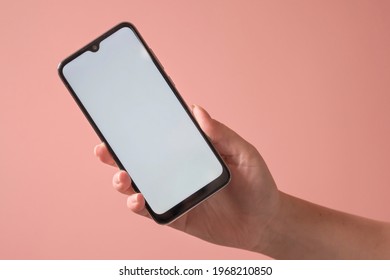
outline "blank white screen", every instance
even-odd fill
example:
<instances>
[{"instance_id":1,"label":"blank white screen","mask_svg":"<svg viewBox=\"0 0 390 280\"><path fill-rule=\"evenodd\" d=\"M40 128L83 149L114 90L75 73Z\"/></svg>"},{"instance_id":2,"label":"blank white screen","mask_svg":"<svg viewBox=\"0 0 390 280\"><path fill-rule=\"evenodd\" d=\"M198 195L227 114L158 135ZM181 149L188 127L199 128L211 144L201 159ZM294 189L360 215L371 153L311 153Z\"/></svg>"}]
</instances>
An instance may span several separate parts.
<instances>
[{"instance_id":1,"label":"blank white screen","mask_svg":"<svg viewBox=\"0 0 390 280\"><path fill-rule=\"evenodd\" d=\"M170 209L221 175L222 171L221 165L191 120L162 76L142 44L130 28L124 27L108 37L101 42L99 51L95 52L86 51L63 67L63 72L66 79L133 180L154 212L161 214Z\"/></svg>"}]
</instances>

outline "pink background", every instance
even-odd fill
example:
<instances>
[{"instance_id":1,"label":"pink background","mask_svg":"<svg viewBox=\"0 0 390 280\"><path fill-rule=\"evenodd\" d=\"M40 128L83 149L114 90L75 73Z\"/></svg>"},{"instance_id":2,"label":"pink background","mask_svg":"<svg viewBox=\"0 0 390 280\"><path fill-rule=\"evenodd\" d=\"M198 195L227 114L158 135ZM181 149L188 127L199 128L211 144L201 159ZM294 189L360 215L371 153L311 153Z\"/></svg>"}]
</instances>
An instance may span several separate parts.
<instances>
[{"instance_id":1,"label":"pink background","mask_svg":"<svg viewBox=\"0 0 390 280\"><path fill-rule=\"evenodd\" d=\"M214 259L239 259L266 258L261 255L213 245L134 215L125 207L125 197L111 189L111 179L114 169L101 164L93 157L93 147L99 140L59 79L56 70L58 62L120 21L133 21L155 52L187 102L203 105L216 118L230 126L255 145L265 158L280 188L284 191L323 205L375 219L390 220L389 186L390 128L390 1L118 1L69 1L3 1L0 5L0 126L1 130L0 191L0 259Z\"/></svg>"}]
</instances>

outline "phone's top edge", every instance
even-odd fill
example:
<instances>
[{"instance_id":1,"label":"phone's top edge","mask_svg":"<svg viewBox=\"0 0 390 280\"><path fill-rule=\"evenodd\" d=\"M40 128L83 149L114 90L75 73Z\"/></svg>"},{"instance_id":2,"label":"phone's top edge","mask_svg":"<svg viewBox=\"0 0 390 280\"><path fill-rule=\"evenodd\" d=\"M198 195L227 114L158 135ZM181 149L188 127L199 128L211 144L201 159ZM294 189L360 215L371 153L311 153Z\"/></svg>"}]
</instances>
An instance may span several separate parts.
<instances>
[{"instance_id":1,"label":"phone's top edge","mask_svg":"<svg viewBox=\"0 0 390 280\"><path fill-rule=\"evenodd\" d=\"M84 46L78 50L74 52L59 63L57 67L58 72L61 77L63 76L63 69L66 64L71 60L83 53L89 50L93 44L96 44L96 42L100 42L106 38L113 33L125 27L129 28L137 33L138 33L138 31L134 24L130 22L123 21L108 30L93 40L88 43Z\"/></svg>"},{"instance_id":2,"label":"phone's top edge","mask_svg":"<svg viewBox=\"0 0 390 280\"><path fill-rule=\"evenodd\" d=\"M116 25L112 28L110 29L116 29L116 28L120 29L122 27L126 27L124 26L135 28L134 24L130 22L126 21L124 21L120 22L120 23Z\"/></svg>"}]
</instances>

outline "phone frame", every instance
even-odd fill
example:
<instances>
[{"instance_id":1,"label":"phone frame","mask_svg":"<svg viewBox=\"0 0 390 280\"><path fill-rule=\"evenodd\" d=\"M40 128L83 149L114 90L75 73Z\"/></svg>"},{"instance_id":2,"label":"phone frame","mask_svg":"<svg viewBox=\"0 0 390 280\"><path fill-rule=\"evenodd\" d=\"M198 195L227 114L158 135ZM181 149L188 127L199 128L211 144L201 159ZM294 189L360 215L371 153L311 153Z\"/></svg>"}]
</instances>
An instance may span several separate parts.
<instances>
[{"instance_id":1,"label":"phone frame","mask_svg":"<svg viewBox=\"0 0 390 280\"><path fill-rule=\"evenodd\" d=\"M146 201L145 205L152 218L159 224L167 224L181 216L196 206L201 202L221 189L229 183L231 175L229 169L208 138L202 130L190 111L187 105L177 90L171 79L164 69L162 65L133 24L128 22L123 22L115 26L62 61L58 67L58 72L61 79L91 125L101 140L106 146L116 163L121 170L126 170L106 139L78 97L76 93L66 79L63 72L65 65L75 59L86 51L99 51L99 46L100 42L122 28L130 28L134 33L150 56L153 62L180 103L196 127L200 134L208 145L222 166L222 173L218 178L206 185L184 200L163 214L158 214L154 212ZM132 182L132 187L136 192L141 193L135 182Z\"/></svg>"}]
</instances>

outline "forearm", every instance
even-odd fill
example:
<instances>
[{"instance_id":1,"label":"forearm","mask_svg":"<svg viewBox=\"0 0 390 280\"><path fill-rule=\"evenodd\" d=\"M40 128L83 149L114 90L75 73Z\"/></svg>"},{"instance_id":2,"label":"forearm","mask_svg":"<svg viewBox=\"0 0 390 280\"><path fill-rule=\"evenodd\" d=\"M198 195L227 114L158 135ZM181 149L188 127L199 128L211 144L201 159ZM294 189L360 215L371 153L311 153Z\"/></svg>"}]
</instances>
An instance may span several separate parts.
<instances>
[{"instance_id":1,"label":"forearm","mask_svg":"<svg viewBox=\"0 0 390 280\"><path fill-rule=\"evenodd\" d=\"M265 231L257 251L278 259L390 259L390 224L379 222L337 211L314 204L291 196L280 192L280 200L279 209Z\"/></svg>"}]
</instances>

